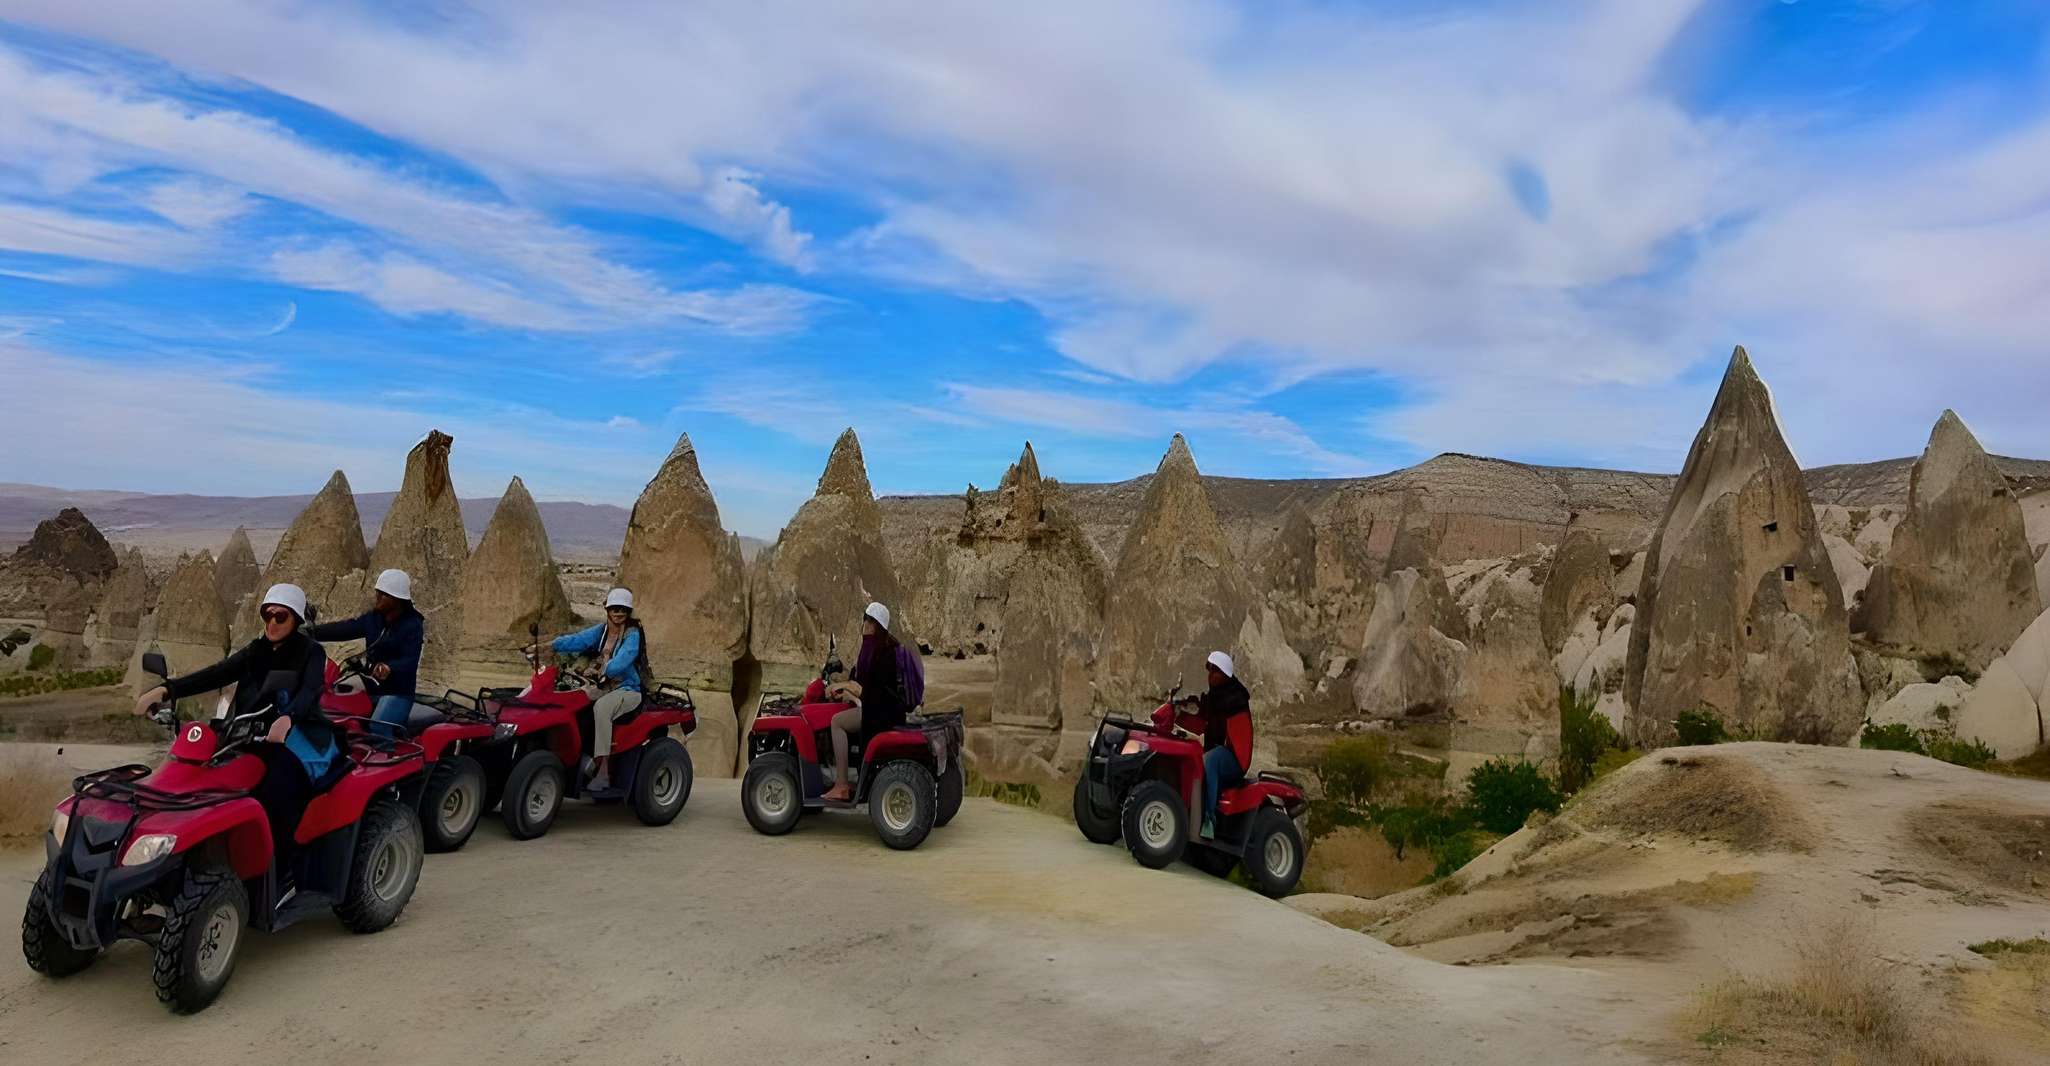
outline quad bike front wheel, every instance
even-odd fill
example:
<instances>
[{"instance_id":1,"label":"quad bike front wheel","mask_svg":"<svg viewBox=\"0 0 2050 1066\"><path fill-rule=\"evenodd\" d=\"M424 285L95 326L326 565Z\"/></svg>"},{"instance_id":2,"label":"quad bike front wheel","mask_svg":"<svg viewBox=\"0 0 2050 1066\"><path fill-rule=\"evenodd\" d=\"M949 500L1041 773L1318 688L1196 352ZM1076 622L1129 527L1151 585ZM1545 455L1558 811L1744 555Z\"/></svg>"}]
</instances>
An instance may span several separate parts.
<instances>
[{"instance_id":1,"label":"quad bike front wheel","mask_svg":"<svg viewBox=\"0 0 2050 1066\"><path fill-rule=\"evenodd\" d=\"M1075 824L1084 837L1093 843L1103 845L1114 844L1122 833L1118 811L1101 811L1091 799L1086 778L1076 782L1072 807Z\"/></svg>"},{"instance_id":2,"label":"quad bike front wheel","mask_svg":"<svg viewBox=\"0 0 2050 1066\"><path fill-rule=\"evenodd\" d=\"M358 934L375 933L391 925L405 908L416 887L424 863L423 830L416 812L392 800L379 800L364 812L345 896L333 909L345 927Z\"/></svg>"},{"instance_id":3,"label":"quad bike front wheel","mask_svg":"<svg viewBox=\"0 0 2050 1066\"><path fill-rule=\"evenodd\" d=\"M35 882L26 905L22 926L22 949L25 961L34 972L53 978L62 978L79 972L90 966L100 953L96 950L75 948L55 924L49 908L50 888L50 871L46 869Z\"/></svg>"},{"instance_id":4,"label":"quad bike front wheel","mask_svg":"<svg viewBox=\"0 0 2050 1066\"><path fill-rule=\"evenodd\" d=\"M900 759L889 763L879 770L868 793L868 805L872 823L884 843L895 850L909 850L921 844L936 823L938 807L938 790L934 776L926 766L913 761Z\"/></svg>"},{"instance_id":5,"label":"quad bike front wheel","mask_svg":"<svg viewBox=\"0 0 2050 1066\"><path fill-rule=\"evenodd\" d=\"M1164 781L1143 781L1128 794L1122 809L1122 834L1133 857L1141 864L1153 869L1165 868L1182 856L1187 844L1187 817L1181 796Z\"/></svg>"},{"instance_id":6,"label":"quad bike front wheel","mask_svg":"<svg viewBox=\"0 0 2050 1066\"><path fill-rule=\"evenodd\" d=\"M431 852L449 852L462 848L481 820L485 808L486 790L485 772L480 764L468 755L442 759L430 773L421 797L420 810L425 848Z\"/></svg>"},{"instance_id":7,"label":"quad bike front wheel","mask_svg":"<svg viewBox=\"0 0 2050 1066\"><path fill-rule=\"evenodd\" d=\"M152 979L157 998L175 1013L193 1013L208 1007L218 996L233 974L242 936L248 925L249 903L242 883L231 871L217 867L202 867L189 870L179 891L168 900L166 920L153 950Z\"/></svg>"},{"instance_id":8,"label":"quad bike front wheel","mask_svg":"<svg viewBox=\"0 0 2050 1066\"><path fill-rule=\"evenodd\" d=\"M636 771L630 801L633 811L642 823L651 826L667 825L676 818L689 798L693 781L693 767L687 748L672 737L661 737L652 742L642 751Z\"/></svg>"},{"instance_id":9,"label":"quad bike front wheel","mask_svg":"<svg viewBox=\"0 0 2050 1066\"><path fill-rule=\"evenodd\" d=\"M1262 807L1255 813L1241 864L1255 888L1269 898L1281 898L1293 891L1300 879L1306 856L1304 844L1294 822L1280 810L1270 805Z\"/></svg>"},{"instance_id":10,"label":"quad bike front wheel","mask_svg":"<svg viewBox=\"0 0 2050 1066\"><path fill-rule=\"evenodd\" d=\"M795 827L803 811L803 799L795 759L787 753L778 751L762 754L751 761L743 778L742 789L743 812L748 822L757 832L767 835L783 835Z\"/></svg>"},{"instance_id":11,"label":"quad bike front wheel","mask_svg":"<svg viewBox=\"0 0 2050 1066\"><path fill-rule=\"evenodd\" d=\"M958 812L963 802L965 790L964 771L958 757L950 762L948 769L939 776L937 784L938 794L938 809L934 824L936 828L948 825Z\"/></svg>"},{"instance_id":12,"label":"quad bike front wheel","mask_svg":"<svg viewBox=\"0 0 2050 1066\"><path fill-rule=\"evenodd\" d=\"M551 752L536 750L523 755L509 772L500 806L502 818L510 835L517 840L534 839L546 833L559 812L565 791L566 775L563 765Z\"/></svg>"}]
</instances>

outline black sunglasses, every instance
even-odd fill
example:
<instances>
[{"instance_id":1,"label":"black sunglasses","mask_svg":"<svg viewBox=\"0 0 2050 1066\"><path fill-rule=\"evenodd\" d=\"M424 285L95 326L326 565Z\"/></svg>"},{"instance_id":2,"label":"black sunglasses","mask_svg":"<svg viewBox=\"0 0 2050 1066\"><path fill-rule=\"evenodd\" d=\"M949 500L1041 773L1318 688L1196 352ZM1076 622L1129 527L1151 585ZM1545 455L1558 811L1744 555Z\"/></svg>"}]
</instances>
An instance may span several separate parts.
<instances>
[{"instance_id":1,"label":"black sunglasses","mask_svg":"<svg viewBox=\"0 0 2050 1066\"><path fill-rule=\"evenodd\" d=\"M266 623L283 623L291 620L294 616L289 610L280 608L261 612L261 616Z\"/></svg>"}]
</instances>

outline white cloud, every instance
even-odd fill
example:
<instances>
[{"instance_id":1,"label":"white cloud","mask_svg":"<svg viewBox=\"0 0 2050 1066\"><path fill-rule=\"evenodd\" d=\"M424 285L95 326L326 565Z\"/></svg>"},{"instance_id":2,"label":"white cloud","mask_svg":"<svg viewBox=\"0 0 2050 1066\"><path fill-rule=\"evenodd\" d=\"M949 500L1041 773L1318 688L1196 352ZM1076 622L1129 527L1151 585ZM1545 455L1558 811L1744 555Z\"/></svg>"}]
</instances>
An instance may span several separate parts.
<instances>
[{"instance_id":1,"label":"white cloud","mask_svg":"<svg viewBox=\"0 0 2050 1066\"><path fill-rule=\"evenodd\" d=\"M758 176L736 167L725 167L712 177L705 196L706 203L718 217L743 234L748 235L772 260L803 270L811 268L812 258L808 248L811 238L793 227L790 210L785 206L765 199L754 184Z\"/></svg>"},{"instance_id":2,"label":"white cloud","mask_svg":"<svg viewBox=\"0 0 2050 1066\"><path fill-rule=\"evenodd\" d=\"M248 196L240 190L216 183L193 180L173 180L154 185L142 199L152 211L182 228L190 230L211 229L248 212L253 206Z\"/></svg>"},{"instance_id":3,"label":"white cloud","mask_svg":"<svg viewBox=\"0 0 2050 1066\"><path fill-rule=\"evenodd\" d=\"M194 260L205 246L184 232L164 226L81 215L58 209L23 203L0 201L0 249L140 266L174 267Z\"/></svg>"}]
</instances>

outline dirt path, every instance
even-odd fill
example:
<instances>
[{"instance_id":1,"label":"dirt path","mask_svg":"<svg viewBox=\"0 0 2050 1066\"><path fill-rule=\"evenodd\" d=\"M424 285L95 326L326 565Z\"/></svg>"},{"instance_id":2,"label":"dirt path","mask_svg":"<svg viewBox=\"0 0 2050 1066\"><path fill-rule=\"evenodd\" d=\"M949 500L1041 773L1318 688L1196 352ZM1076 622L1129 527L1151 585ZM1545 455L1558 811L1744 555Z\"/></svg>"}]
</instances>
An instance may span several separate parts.
<instances>
[{"instance_id":1,"label":"dirt path","mask_svg":"<svg viewBox=\"0 0 2050 1066\"><path fill-rule=\"evenodd\" d=\"M1032 1062L1490 1063L1655 1061L1657 1054L1632 1040L1633 988L1616 978L1554 965L1470 970L1427 962L1188 869L1144 871L1120 849L1092 846L1055 818L975 799L917 852L891 853L878 844L864 817L820 816L783 839L756 836L741 819L734 782L705 780L673 827L646 830L620 811L571 806L548 838L518 845L489 823L464 852L434 857L401 924L379 936L351 937L329 922L309 922L272 937L253 933L224 999L197 1018L172 1018L148 994L146 947L131 943L62 984L35 977L10 950L0 969L0 1062L114 1061L144 1048L163 1061L335 1063L454 1061L658 1063L785 1062ZM20 913L40 856L0 852L0 917Z\"/></svg>"}]
</instances>

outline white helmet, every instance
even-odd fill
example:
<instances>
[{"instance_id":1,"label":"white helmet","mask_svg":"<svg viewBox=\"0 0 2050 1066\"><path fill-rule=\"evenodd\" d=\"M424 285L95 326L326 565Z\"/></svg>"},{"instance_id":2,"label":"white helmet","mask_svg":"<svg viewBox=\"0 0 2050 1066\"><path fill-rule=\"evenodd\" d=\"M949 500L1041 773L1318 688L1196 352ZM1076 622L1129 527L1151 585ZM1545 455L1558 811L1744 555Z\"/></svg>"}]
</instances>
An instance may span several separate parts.
<instances>
[{"instance_id":1,"label":"white helmet","mask_svg":"<svg viewBox=\"0 0 2050 1066\"><path fill-rule=\"evenodd\" d=\"M1217 668L1220 672L1229 677L1235 677L1234 663L1230 655L1221 650L1211 652L1205 660L1208 664Z\"/></svg>"},{"instance_id":2,"label":"white helmet","mask_svg":"<svg viewBox=\"0 0 2050 1066\"><path fill-rule=\"evenodd\" d=\"M303 623L306 617L306 595L298 585L287 583L279 583L270 587L266 593L260 607L274 605L286 607Z\"/></svg>"},{"instance_id":3,"label":"white helmet","mask_svg":"<svg viewBox=\"0 0 2050 1066\"><path fill-rule=\"evenodd\" d=\"M610 590L605 601L605 607L609 609L615 607L623 607L630 610L633 606L633 595L627 588L617 587Z\"/></svg>"},{"instance_id":4,"label":"white helmet","mask_svg":"<svg viewBox=\"0 0 2050 1066\"><path fill-rule=\"evenodd\" d=\"M864 616L875 621L881 628L888 630L890 626L890 613L887 607L879 602L871 602L864 611Z\"/></svg>"},{"instance_id":5,"label":"white helmet","mask_svg":"<svg viewBox=\"0 0 2050 1066\"><path fill-rule=\"evenodd\" d=\"M405 571L397 569L386 569L379 574L374 586L375 591L382 592L396 599L408 601L412 600L409 575Z\"/></svg>"}]
</instances>

